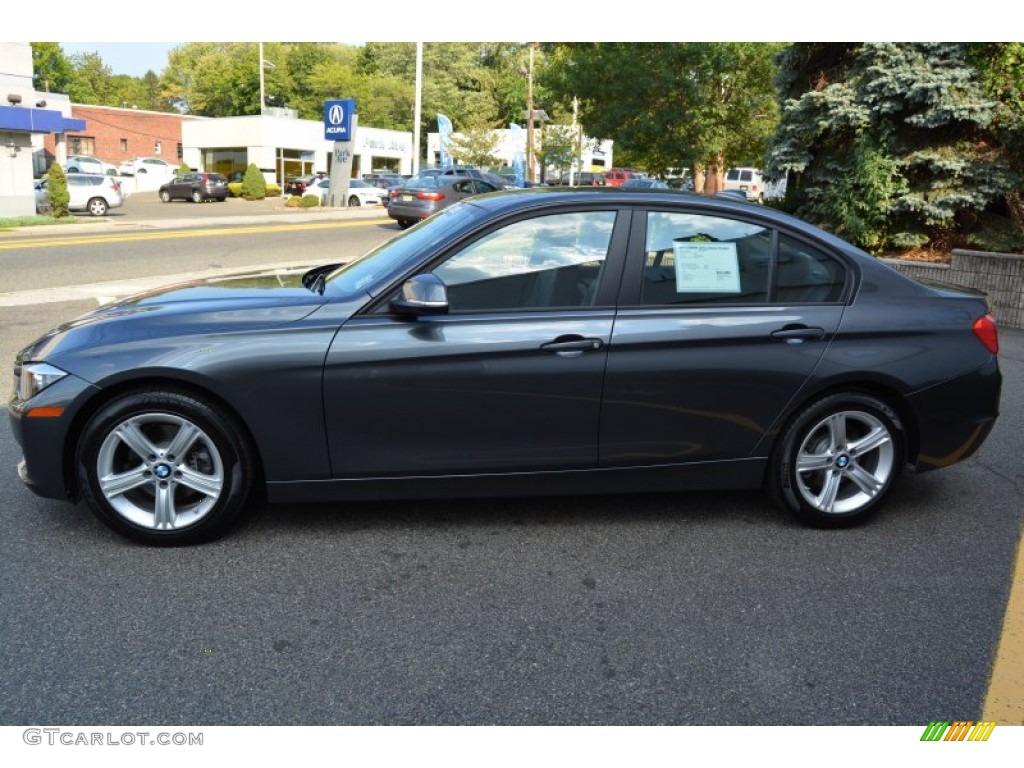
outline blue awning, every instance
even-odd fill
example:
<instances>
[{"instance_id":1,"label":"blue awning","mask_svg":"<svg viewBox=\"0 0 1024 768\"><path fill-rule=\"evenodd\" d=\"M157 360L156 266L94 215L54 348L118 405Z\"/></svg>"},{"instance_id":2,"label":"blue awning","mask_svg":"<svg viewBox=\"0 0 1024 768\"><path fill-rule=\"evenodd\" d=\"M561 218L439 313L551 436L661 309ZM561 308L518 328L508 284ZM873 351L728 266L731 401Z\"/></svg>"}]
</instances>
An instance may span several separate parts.
<instances>
[{"instance_id":1,"label":"blue awning","mask_svg":"<svg viewBox=\"0 0 1024 768\"><path fill-rule=\"evenodd\" d=\"M35 133L59 133L85 130L86 121L82 120L65 118L59 111L15 106L0 106L0 130L7 131L17 131Z\"/></svg>"}]
</instances>

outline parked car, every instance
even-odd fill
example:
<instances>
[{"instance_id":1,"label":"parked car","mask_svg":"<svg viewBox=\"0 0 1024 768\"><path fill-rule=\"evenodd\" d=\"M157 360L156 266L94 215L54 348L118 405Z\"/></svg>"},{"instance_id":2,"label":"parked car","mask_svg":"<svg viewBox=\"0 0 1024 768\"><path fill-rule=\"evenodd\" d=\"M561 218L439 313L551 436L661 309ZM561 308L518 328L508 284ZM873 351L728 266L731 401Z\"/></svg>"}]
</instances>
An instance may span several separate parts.
<instances>
[{"instance_id":1,"label":"parked car","mask_svg":"<svg viewBox=\"0 0 1024 768\"><path fill-rule=\"evenodd\" d=\"M456 176L439 175L411 179L403 186L392 189L389 194L388 215L404 229L457 202L471 196L482 193L498 191L500 188L480 179Z\"/></svg>"},{"instance_id":2,"label":"parked car","mask_svg":"<svg viewBox=\"0 0 1024 768\"><path fill-rule=\"evenodd\" d=\"M368 184L384 190L386 190L390 187L399 185L403 183L404 179L401 175L395 174L369 174L363 176L362 180Z\"/></svg>"},{"instance_id":3,"label":"parked car","mask_svg":"<svg viewBox=\"0 0 1024 768\"><path fill-rule=\"evenodd\" d=\"M309 174L290 178L285 182L284 192L289 195L305 195L306 189L318 181L328 176L324 173L319 173Z\"/></svg>"},{"instance_id":4,"label":"parked car","mask_svg":"<svg viewBox=\"0 0 1024 768\"><path fill-rule=\"evenodd\" d=\"M669 189L669 185L664 181L658 179L646 178L631 178L619 186L624 189Z\"/></svg>"},{"instance_id":5,"label":"parked car","mask_svg":"<svg viewBox=\"0 0 1024 768\"><path fill-rule=\"evenodd\" d=\"M161 158L149 157L141 157L121 162L118 168L118 173L125 176L146 175L153 174L170 178L176 174L178 166L172 165Z\"/></svg>"},{"instance_id":6,"label":"parked car","mask_svg":"<svg viewBox=\"0 0 1024 768\"><path fill-rule=\"evenodd\" d=\"M20 351L14 364L16 391L8 406L14 435L22 447L21 480L45 498L86 501L101 521L124 535L157 545L195 542L221 534L245 508L248 494L260 482L271 502L762 488L804 523L828 528L862 522L884 505L905 468L921 474L967 459L983 444L997 418L1001 385L997 329L984 296L917 283L836 237L778 211L719 198L654 192L528 190L470 197L349 264L198 280L112 302L50 332Z\"/></svg>"},{"instance_id":7,"label":"parked car","mask_svg":"<svg viewBox=\"0 0 1024 768\"><path fill-rule=\"evenodd\" d=\"M118 171L116 167L111 164L92 156L78 155L72 155L67 158L65 169L68 173L83 173L105 175L118 175Z\"/></svg>"},{"instance_id":8,"label":"parked car","mask_svg":"<svg viewBox=\"0 0 1024 768\"><path fill-rule=\"evenodd\" d=\"M743 192L749 201L764 202L766 187L759 168L731 168L726 171L723 190L737 190Z\"/></svg>"},{"instance_id":9,"label":"parked car","mask_svg":"<svg viewBox=\"0 0 1024 768\"><path fill-rule=\"evenodd\" d=\"M620 169L614 168L604 173L605 185L615 187L620 186L630 179L637 175L636 171L632 169Z\"/></svg>"},{"instance_id":10,"label":"parked car","mask_svg":"<svg viewBox=\"0 0 1024 768\"><path fill-rule=\"evenodd\" d=\"M111 208L122 207L125 198L121 183L115 178L104 175L76 173L67 173L66 177L70 200L68 207L70 211L87 212L94 216L105 216ZM34 191L37 212L47 212L52 209L49 196L49 178L44 178L35 183Z\"/></svg>"},{"instance_id":11,"label":"parked car","mask_svg":"<svg viewBox=\"0 0 1024 768\"><path fill-rule=\"evenodd\" d=\"M159 188L158 193L161 200L166 203L176 199L187 200L198 203L208 200L224 201L229 196L228 179L219 173L189 172L176 177L173 181L164 184Z\"/></svg>"},{"instance_id":12,"label":"parked car","mask_svg":"<svg viewBox=\"0 0 1024 768\"><path fill-rule=\"evenodd\" d=\"M578 186L582 187L591 186L605 186L606 184L604 173L586 172L580 172L573 174L564 173L556 186Z\"/></svg>"},{"instance_id":13,"label":"parked car","mask_svg":"<svg viewBox=\"0 0 1024 768\"><path fill-rule=\"evenodd\" d=\"M349 189L347 203L349 207L357 207L365 205L382 205L387 196L387 191L369 184L359 179L352 179L349 183ZM306 194L319 194L321 205L327 205L330 187L330 178L324 178L315 182L311 187L307 189Z\"/></svg>"}]
</instances>

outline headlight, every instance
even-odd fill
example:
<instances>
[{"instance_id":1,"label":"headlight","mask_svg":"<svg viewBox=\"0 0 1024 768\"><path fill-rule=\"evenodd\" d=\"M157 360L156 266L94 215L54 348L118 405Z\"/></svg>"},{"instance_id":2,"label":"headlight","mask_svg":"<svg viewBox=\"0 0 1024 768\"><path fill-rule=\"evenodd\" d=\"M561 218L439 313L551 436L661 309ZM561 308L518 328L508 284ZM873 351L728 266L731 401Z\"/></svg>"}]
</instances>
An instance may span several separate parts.
<instances>
[{"instance_id":1,"label":"headlight","mask_svg":"<svg viewBox=\"0 0 1024 768\"><path fill-rule=\"evenodd\" d=\"M26 401L68 374L64 371L47 363L37 362L22 364L17 384L17 395L20 400Z\"/></svg>"}]
</instances>

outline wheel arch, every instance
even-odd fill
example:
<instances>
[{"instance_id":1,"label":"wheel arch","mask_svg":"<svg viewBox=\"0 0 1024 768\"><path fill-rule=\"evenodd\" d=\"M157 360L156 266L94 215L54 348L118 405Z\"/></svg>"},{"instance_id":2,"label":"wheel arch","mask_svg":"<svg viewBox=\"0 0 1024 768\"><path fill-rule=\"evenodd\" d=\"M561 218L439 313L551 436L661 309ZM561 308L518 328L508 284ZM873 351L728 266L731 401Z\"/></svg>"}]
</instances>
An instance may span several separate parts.
<instances>
[{"instance_id":1,"label":"wheel arch","mask_svg":"<svg viewBox=\"0 0 1024 768\"><path fill-rule=\"evenodd\" d=\"M205 401L221 415L230 420L248 446L255 469L252 486L253 491L263 497L265 488L265 472L262 453L247 423L229 403L210 389L196 382L169 376L151 375L143 377L122 380L97 390L75 413L65 435L62 468L63 477L69 498L77 502L81 497L75 469L75 463L81 437L90 419L104 407L118 398L138 392L157 390L173 392Z\"/></svg>"},{"instance_id":2,"label":"wheel arch","mask_svg":"<svg viewBox=\"0 0 1024 768\"><path fill-rule=\"evenodd\" d=\"M909 465L916 465L919 448L919 427L916 416L898 387L892 383L879 380L855 380L831 381L825 386L794 399L765 436L771 440L768 444L766 454L770 456L777 450L780 438L791 424L808 406L817 401L830 396L843 393L859 393L872 396L880 400L892 409L898 420L896 426L901 430L904 439L906 460ZM766 467L765 477L766 481L769 471Z\"/></svg>"}]
</instances>

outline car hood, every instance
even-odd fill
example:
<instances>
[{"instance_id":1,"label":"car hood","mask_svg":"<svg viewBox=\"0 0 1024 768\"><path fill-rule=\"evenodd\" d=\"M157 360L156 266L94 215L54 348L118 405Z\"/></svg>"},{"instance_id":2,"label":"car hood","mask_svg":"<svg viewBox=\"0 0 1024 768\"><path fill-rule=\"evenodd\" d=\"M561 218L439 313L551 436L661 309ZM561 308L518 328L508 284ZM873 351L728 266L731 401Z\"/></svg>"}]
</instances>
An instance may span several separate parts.
<instances>
[{"instance_id":1,"label":"car hood","mask_svg":"<svg viewBox=\"0 0 1024 768\"><path fill-rule=\"evenodd\" d=\"M271 270L236 274L195 280L147 291L112 302L53 329L19 354L21 360L48 360L52 362L68 351L89 347L98 349L127 341L144 343L165 337L251 330L278 326L300 320L325 303L324 297L304 287L302 278L306 270Z\"/></svg>"}]
</instances>

